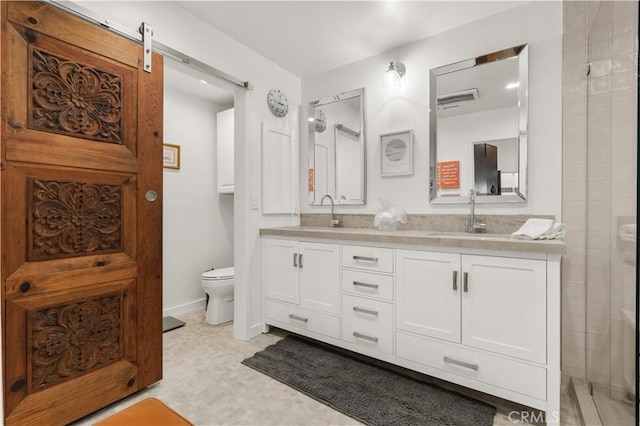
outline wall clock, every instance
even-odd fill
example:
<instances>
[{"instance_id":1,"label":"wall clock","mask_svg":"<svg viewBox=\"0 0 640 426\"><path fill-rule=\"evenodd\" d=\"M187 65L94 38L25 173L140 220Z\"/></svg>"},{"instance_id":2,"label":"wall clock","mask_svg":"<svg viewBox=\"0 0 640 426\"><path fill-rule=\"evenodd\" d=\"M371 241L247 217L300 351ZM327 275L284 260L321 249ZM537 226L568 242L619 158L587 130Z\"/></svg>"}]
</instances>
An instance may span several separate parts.
<instances>
[{"instance_id":1,"label":"wall clock","mask_svg":"<svg viewBox=\"0 0 640 426\"><path fill-rule=\"evenodd\" d=\"M268 106L272 114L277 117L284 117L287 115L289 107L287 97L281 90L273 89L269 91L267 99Z\"/></svg>"}]
</instances>

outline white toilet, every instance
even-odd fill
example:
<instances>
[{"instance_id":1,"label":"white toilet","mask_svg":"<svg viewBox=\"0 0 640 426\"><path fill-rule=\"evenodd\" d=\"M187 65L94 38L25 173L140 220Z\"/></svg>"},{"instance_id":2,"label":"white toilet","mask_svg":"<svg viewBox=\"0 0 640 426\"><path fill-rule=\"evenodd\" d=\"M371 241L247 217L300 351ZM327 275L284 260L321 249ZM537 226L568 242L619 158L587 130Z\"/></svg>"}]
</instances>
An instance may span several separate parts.
<instances>
[{"instance_id":1,"label":"white toilet","mask_svg":"<svg viewBox=\"0 0 640 426\"><path fill-rule=\"evenodd\" d=\"M207 271L202 274L201 285L208 297L208 302L206 308L206 313L205 322L212 325L216 325L233 320L234 309L233 305L234 297L234 267L227 267L225 268L215 269Z\"/></svg>"}]
</instances>

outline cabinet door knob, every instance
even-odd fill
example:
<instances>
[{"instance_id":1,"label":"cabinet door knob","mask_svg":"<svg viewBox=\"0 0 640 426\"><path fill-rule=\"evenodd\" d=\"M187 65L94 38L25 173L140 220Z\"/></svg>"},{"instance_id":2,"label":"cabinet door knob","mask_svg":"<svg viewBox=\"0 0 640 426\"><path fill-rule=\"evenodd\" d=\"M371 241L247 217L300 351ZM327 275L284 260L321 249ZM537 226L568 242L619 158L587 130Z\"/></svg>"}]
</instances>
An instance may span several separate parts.
<instances>
[{"instance_id":1,"label":"cabinet door knob","mask_svg":"<svg viewBox=\"0 0 640 426\"><path fill-rule=\"evenodd\" d=\"M453 290L456 291L458 290L457 282L458 276L458 271L456 270L457 271L453 271Z\"/></svg>"},{"instance_id":2,"label":"cabinet door knob","mask_svg":"<svg viewBox=\"0 0 640 426\"><path fill-rule=\"evenodd\" d=\"M303 254L299 254L299 268L303 268Z\"/></svg>"},{"instance_id":3,"label":"cabinet door knob","mask_svg":"<svg viewBox=\"0 0 640 426\"><path fill-rule=\"evenodd\" d=\"M463 277L463 290L464 292L468 292L468 273L466 272L464 272Z\"/></svg>"},{"instance_id":4,"label":"cabinet door knob","mask_svg":"<svg viewBox=\"0 0 640 426\"><path fill-rule=\"evenodd\" d=\"M296 269L298 266L298 255L297 253L293 253L293 265Z\"/></svg>"}]
</instances>

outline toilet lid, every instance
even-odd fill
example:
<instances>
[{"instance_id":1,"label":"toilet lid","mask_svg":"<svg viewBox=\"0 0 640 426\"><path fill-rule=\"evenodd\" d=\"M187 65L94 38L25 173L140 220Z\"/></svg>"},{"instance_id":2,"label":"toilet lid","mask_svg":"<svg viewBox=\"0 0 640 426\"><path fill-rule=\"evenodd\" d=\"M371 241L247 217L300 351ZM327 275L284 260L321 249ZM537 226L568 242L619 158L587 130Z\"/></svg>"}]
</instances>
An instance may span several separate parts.
<instances>
[{"instance_id":1,"label":"toilet lid","mask_svg":"<svg viewBox=\"0 0 640 426\"><path fill-rule=\"evenodd\" d=\"M206 280L225 280L234 278L234 267L228 267L206 271L202 274L202 278Z\"/></svg>"}]
</instances>

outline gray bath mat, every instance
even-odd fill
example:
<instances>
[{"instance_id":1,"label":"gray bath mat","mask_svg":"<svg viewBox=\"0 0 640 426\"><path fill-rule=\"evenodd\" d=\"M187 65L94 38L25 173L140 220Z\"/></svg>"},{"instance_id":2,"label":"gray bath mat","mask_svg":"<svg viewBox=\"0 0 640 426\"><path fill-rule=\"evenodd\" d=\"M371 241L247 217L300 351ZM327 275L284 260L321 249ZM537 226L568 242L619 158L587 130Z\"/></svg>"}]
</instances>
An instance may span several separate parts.
<instances>
[{"instance_id":1,"label":"gray bath mat","mask_svg":"<svg viewBox=\"0 0 640 426\"><path fill-rule=\"evenodd\" d=\"M414 425L427 426L458 425L462 426L477 425L492 425L496 407L380 367L375 366L306 340L289 336L241 362L367 425Z\"/></svg>"}]
</instances>

